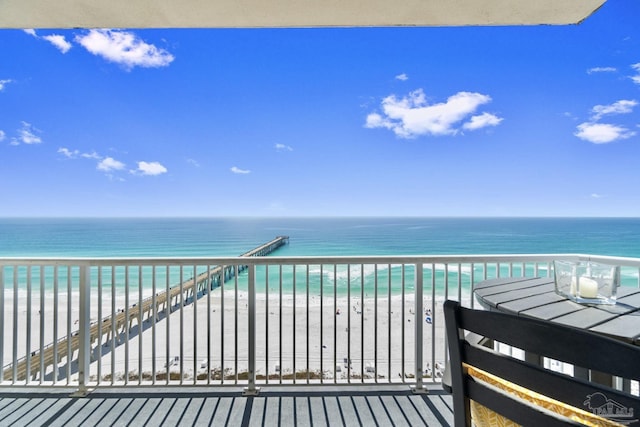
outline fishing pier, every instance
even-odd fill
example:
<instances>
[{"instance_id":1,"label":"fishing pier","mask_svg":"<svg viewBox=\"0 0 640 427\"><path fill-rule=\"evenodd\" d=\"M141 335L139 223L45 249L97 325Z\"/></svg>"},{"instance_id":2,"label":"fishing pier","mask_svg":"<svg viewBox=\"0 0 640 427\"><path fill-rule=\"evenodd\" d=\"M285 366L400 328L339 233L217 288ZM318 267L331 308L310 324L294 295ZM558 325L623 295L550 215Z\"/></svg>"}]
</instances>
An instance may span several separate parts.
<instances>
[{"instance_id":1,"label":"fishing pier","mask_svg":"<svg viewBox=\"0 0 640 427\"><path fill-rule=\"evenodd\" d=\"M213 290L242 272L247 268L243 265L210 267L205 271L165 290L154 294L98 321L92 322L90 328L90 343L92 347L96 341L102 343L102 338L106 336L105 343L112 339L116 342L118 337L124 334L127 338L135 322L141 328L144 321L151 319L155 315L155 321L159 320L158 314L164 312L167 317L171 312L171 307L178 306L182 307L195 301L209 290ZM39 372L45 372L49 366L54 366L54 371L62 359L66 358L69 365L81 345L79 331L73 331L56 341L40 349L30 352L15 363L3 367L2 380L23 380L27 378L36 378ZM240 257L262 257L270 254L289 242L289 236L278 236L272 240L240 255Z\"/></svg>"}]
</instances>

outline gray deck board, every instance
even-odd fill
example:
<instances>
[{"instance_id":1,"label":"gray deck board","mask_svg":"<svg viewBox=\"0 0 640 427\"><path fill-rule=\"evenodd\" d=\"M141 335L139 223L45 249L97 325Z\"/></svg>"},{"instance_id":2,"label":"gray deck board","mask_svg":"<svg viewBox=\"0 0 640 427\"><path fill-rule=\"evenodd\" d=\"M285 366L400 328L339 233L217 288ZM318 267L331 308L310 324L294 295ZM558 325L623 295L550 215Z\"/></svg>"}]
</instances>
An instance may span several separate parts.
<instances>
[{"instance_id":1,"label":"gray deck board","mask_svg":"<svg viewBox=\"0 0 640 427\"><path fill-rule=\"evenodd\" d=\"M64 398L60 399L47 399L45 400L50 401L50 405L44 410L42 410L35 414L32 420L28 421L25 419L24 426L40 426L44 424L50 417L50 413L56 413L67 405L71 400L70 398Z\"/></svg>"},{"instance_id":2,"label":"gray deck board","mask_svg":"<svg viewBox=\"0 0 640 427\"><path fill-rule=\"evenodd\" d=\"M383 404L379 396L373 396L368 399L368 404L370 408L373 417L376 423L370 425L374 425L381 426L381 420L388 419L388 413L385 409Z\"/></svg>"},{"instance_id":3,"label":"gray deck board","mask_svg":"<svg viewBox=\"0 0 640 427\"><path fill-rule=\"evenodd\" d=\"M426 420L424 416L427 410L427 407L424 401L418 396L409 396L407 400L411 406L407 406L407 415L411 425L429 425Z\"/></svg>"},{"instance_id":4,"label":"gray deck board","mask_svg":"<svg viewBox=\"0 0 640 427\"><path fill-rule=\"evenodd\" d=\"M295 413L296 425L302 427L312 426L311 417L311 412L309 406L310 404L309 397L301 397L296 399L295 400Z\"/></svg>"},{"instance_id":5,"label":"gray deck board","mask_svg":"<svg viewBox=\"0 0 640 427\"><path fill-rule=\"evenodd\" d=\"M340 412L344 419L346 425L361 425L358 414L353 404L352 400L352 396L348 396L339 396L337 399L337 404Z\"/></svg>"},{"instance_id":6,"label":"gray deck board","mask_svg":"<svg viewBox=\"0 0 640 427\"><path fill-rule=\"evenodd\" d=\"M315 396L310 398L311 414L313 421L313 427L324 427L328 426L326 418L326 414L325 410L324 399L321 397Z\"/></svg>"},{"instance_id":7,"label":"gray deck board","mask_svg":"<svg viewBox=\"0 0 640 427\"><path fill-rule=\"evenodd\" d=\"M152 419L156 411L162 400L163 399L157 398L148 398L146 399L137 399L143 401L143 406L139 409L135 415L131 420L131 425L138 425L140 426L147 422L147 420Z\"/></svg>"},{"instance_id":8,"label":"gray deck board","mask_svg":"<svg viewBox=\"0 0 640 427\"><path fill-rule=\"evenodd\" d=\"M135 415L135 411L134 407L139 405L139 399L125 398L121 398L114 402L105 398L105 414L100 418L98 422L89 421L86 425L107 426L126 426L131 422L131 418Z\"/></svg>"},{"instance_id":9,"label":"gray deck board","mask_svg":"<svg viewBox=\"0 0 640 427\"><path fill-rule=\"evenodd\" d=\"M350 400L358 416L359 421L361 425L375 425L375 420L372 415L370 405L369 407L368 402L369 396L351 396Z\"/></svg>"},{"instance_id":10,"label":"gray deck board","mask_svg":"<svg viewBox=\"0 0 640 427\"><path fill-rule=\"evenodd\" d=\"M15 410L10 411L3 415L1 423L7 423L8 426L19 421L17 420L27 419L25 423L31 418L30 415L33 410L37 410L37 407L43 403L43 399L36 398L25 404L17 406Z\"/></svg>"},{"instance_id":11,"label":"gray deck board","mask_svg":"<svg viewBox=\"0 0 640 427\"><path fill-rule=\"evenodd\" d=\"M343 415L337 399L335 396L324 397L323 402L326 409L327 419L327 423L332 426L344 426L345 424Z\"/></svg>"},{"instance_id":12,"label":"gray deck board","mask_svg":"<svg viewBox=\"0 0 640 427\"><path fill-rule=\"evenodd\" d=\"M241 396L241 390L233 391L198 390L129 388L125 389L100 389L84 397L70 397L68 392L58 390L29 392L23 389L0 389L0 427L19 426L163 426L304 426L314 427L331 426L447 426L452 424L451 397L436 384L428 385L430 393L425 395L412 394L407 386L388 387L283 387L276 389L268 387L255 397Z\"/></svg>"},{"instance_id":13,"label":"gray deck board","mask_svg":"<svg viewBox=\"0 0 640 427\"><path fill-rule=\"evenodd\" d=\"M60 410L50 418L51 426L55 427L67 425L82 425L84 419L91 415L91 411L98 409L104 399L73 399L70 401ZM88 408L87 412L84 411Z\"/></svg>"},{"instance_id":14,"label":"gray deck board","mask_svg":"<svg viewBox=\"0 0 640 427\"><path fill-rule=\"evenodd\" d=\"M429 409L426 415L427 422L429 426L434 425L441 425L445 424L447 420L453 420L453 404L451 395L442 393L438 396L434 396L430 399L425 401Z\"/></svg>"}]
</instances>

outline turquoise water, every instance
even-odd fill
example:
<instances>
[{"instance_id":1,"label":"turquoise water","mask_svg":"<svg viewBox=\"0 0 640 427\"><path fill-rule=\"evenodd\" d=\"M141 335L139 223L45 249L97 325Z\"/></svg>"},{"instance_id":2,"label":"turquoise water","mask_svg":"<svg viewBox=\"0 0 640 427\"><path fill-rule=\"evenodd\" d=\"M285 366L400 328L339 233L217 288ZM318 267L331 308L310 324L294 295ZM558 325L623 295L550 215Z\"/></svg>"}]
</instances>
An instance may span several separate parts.
<instances>
[{"instance_id":1,"label":"turquoise water","mask_svg":"<svg viewBox=\"0 0 640 427\"><path fill-rule=\"evenodd\" d=\"M236 256L280 235L290 236L290 243L276 251L277 256L418 255L578 253L619 256L640 257L640 219L505 218L296 218L234 219L230 218L192 219L0 219L0 256L41 257L199 257ZM377 277L379 293L386 294L390 282L393 294L399 292L402 274L408 283L413 283L413 270L392 266L366 266L340 266L337 271L327 267L311 266L308 271L300 266L295 273L295 290L304 293L307 289L316 296L321 289L342 294L349 288L357 295L361 292L368 295L374 292ZM148 289L152 274L151 268L146 268L139 272L135 268L128 272L129 281L125 282L125 271L119 268L113 280L108 271L103 278L105 287L115 280L116 286L137 287L139 283ZM470 273L469 269L447 273L451 287L469 288ZM430 281L432 273L436 275L439 294L443 292L444 272L440 270L432 271L426 265L424 281ZM283 279L285 292L293 292L293 266L284 266ZM171 269L169 281L172 285L192 276L192 272ZM269 272L269 291L279 290L280 272L272 268ZM265 271L258 269L259 291L266 291ZM165 282L164 272L160 271L156 275L160 284ZM246 287L246 275L240 275L239 287ZM475 277L482 277L481 266L476 266ZM36 270L33 281L37 283L39 278Z\"/></svg>"},{"instance_id":2,"label":"turquoise water","mask_svg":"<svg viewBox=\"0 0 640 427\"><path fill-rule=\"evenodd\" d=\"M91 257L236 256L279 235L290 235L290 243L276 253L283 256L314 255L403 255L529 253L590 253L604 255L640 257L640 218L611 219L607 218L588 219L554 218L347 218L177 219L0 219L0 256L51 257Z\"/></svg>"}]
</instances>

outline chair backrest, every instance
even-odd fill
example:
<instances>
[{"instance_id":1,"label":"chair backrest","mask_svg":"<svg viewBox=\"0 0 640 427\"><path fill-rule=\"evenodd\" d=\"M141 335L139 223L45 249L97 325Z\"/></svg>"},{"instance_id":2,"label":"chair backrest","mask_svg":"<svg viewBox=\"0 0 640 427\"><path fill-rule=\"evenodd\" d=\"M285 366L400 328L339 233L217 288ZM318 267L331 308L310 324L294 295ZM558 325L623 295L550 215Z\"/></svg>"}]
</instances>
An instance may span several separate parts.
<instances>
[{"instance_id":1,"label":"chair backrest","mask_svg":"<svg viewBox=\"0 0 640 427\"><path fill-rule=\"evenodd\" d=\"M528 425L571 425L580 423L531 403L527 399L482 380L470 373L479 370L499 378L501 382L508 382L584 412L590 416L594 414L606 421L615 421L624 424L640 423L640 398L628 392L617 390L605 385L546 369L535 362L545 357L604 374L631 380L640 380L640 347L635 346L582 330L545 321L496 312L463 308L456 301L445 301L444 308L446 331L449 349L451 382L453 393L455 426L470 426L470 405L473 401L519 424ZM522 360L506 355L466 338L466 332L476 334L494 342L501 343L523 350L527 354L536 356Z\"/></svg>"}]
</instances>

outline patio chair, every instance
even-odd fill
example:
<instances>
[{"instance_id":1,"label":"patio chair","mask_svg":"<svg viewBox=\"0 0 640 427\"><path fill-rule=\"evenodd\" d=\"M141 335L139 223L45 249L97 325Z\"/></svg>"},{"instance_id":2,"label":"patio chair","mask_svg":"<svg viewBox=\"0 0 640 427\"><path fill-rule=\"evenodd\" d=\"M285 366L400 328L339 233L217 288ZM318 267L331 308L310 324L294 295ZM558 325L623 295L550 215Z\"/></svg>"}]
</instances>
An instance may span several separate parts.
<instances>
[{"instance_id":1,"label":"patio chair","mask_svg":"<svg viewBox=\"0 0 640 427\"><path fill-rule=\"evenodd\" d=\"M456 427L475 425L480 426L490 425L494 422L500 425L532 425L536 426L573 425L640 425L640 398L636 395L598 383L546 369L531 360L541 360L545 357L601 373L630 380L640 380L640 348L593 333L560 324L502 313L463 308L456 301L445 301L444 310L450 361L450 371L455 423ZM503 343L537 356L522 360L503 354L472 339L476 334L494 342Z\"/></svg>"}]
</instances>

